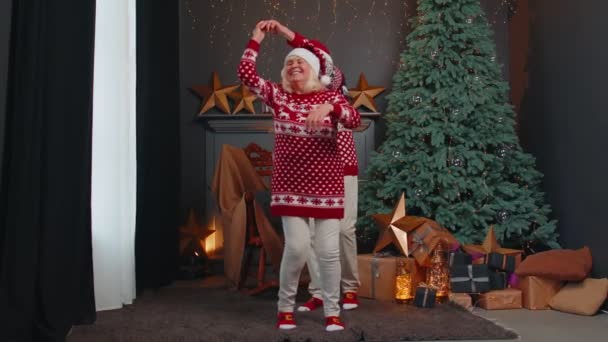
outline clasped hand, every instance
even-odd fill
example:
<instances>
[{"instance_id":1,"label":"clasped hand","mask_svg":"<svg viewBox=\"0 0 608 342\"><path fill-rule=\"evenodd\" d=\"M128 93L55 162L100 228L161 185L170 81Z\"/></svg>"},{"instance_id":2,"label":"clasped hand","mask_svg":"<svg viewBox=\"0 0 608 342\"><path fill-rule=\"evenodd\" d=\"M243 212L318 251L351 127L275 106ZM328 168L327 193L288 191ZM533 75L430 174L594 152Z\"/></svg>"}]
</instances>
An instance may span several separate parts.
<instances>
[{"instance_id":1,"label":"clasped hand","mask_svg":"<svg viewBox=\"0 0 608 342\"><path fill-rule=\"evenodd\" d=\"M293 39L293 32L285 26L276 20L270 19L272 20L263 20L257 23L253 31L252 39L256 40L257 42L261 42L265 37L265 33L271 33L280 34L289 40Z\"/></svg>"}]
</instances>

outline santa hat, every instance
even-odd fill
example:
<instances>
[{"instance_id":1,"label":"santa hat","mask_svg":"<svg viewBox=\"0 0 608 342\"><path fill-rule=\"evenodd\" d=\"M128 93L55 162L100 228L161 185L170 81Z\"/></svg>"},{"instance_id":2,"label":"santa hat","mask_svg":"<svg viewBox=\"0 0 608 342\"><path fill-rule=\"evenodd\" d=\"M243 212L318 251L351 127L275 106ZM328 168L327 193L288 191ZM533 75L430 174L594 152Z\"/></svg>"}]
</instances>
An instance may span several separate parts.
<instances>
[{"instance_id":1,"label":"santa hat","mask_svg":"<svg viewBox=\"0 0 608 342\"><path fill-rule=\"evenodd\" d=\"M334 71L333 61L329 54L329 50L321 43L315 40L311 41L307 40L302 47L295 48L287 54L285 60L292 56L297 56L306 60L318 76L321 83L326 86L330 85L332 82L332 75Z\"/></svg>"}]
</instances>

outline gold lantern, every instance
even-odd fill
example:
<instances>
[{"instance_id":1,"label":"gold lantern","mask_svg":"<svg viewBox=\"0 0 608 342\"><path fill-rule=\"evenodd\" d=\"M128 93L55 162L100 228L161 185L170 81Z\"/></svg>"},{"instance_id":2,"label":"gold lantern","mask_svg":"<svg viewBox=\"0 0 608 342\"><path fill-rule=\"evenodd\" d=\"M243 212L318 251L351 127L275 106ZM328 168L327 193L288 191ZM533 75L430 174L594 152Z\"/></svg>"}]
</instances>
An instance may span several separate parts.
<instances>
[{"instance_id":1,"label":"gold lantern","mask_svg":"<svg viewBox=\"0 0 608 342\"><path fill-rule=\"evenodd\" d=\"M413 280L413 276L412 271L408 266L406 258L398 258L397 261L396 277L395 290L395 300L399 303L407 303L411 302L414 296Z\"/></svg>"},{"instance_id":2,"label":"gold lantern","mask_svg":"<svg viewBox=\"0 0 608 342\"><path fill-rule=\"evenodd\" d=\"M449 295L450 285L450 279L447 258L447 252L443 243L440 243L433 252L430 263L430 266L427 271L427 285L436 289L436 297L438 301L445 299Z\"/></svg>"}]
</instances>

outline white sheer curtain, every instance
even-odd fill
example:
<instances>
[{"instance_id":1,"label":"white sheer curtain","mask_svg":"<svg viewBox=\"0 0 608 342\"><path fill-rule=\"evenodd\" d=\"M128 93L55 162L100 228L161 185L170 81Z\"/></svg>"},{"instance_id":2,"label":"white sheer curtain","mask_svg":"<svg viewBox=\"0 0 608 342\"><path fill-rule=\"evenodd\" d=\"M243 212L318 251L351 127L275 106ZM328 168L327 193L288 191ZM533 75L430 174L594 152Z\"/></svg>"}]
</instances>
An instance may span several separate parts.
<instances>
[{"instance_id":1,"label":"white sheer curtain","mask_svg":"<svg viewBox=\"0 0 608 342\"><path fill-rule=\"evenodd\" d=\"M101 310L120 308L124 304L130 304L135 297L135 260L134 247L136 196L136 132L135 89L136 81L135 28L135 0L98 0L96 7L95 53L93 107L92 190L91 206L92 212L93 261L96 309Z\"/></svg>"}]
</instances>

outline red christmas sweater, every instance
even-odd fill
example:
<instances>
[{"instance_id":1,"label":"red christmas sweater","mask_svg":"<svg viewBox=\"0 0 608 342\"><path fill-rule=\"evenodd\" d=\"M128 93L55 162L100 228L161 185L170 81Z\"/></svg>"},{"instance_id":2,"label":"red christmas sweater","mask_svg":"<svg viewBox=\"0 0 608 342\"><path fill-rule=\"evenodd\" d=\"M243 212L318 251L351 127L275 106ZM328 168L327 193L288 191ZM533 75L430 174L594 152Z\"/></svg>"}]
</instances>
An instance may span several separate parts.
<instances>
[{"instance_id":1,"label":"red christmas sweater","mask_svg":"<svg viewBox=\"0 0 608 342\"><path fill-rule=\"evenodd\" d=\"M353 134L351 130L343 127L340 123L338 126L338 147L344 167L344 176L358 176L358 163ZM297 32L294 32L294 37L292 41L287 41L289 45L295 48L302 47L309 45L309 39ZM344 77L341 70L334 65L334 73L341 73L337 78L341 81L331 83L328 87L331 90L340 91Z\"/></svg>"},{"instance_id":2,"label":"red christmas sweater","mask_svg":"<svg viewBox=\"0 0 608 342\"><path fill-rule=\"evenodd\" d=\"M337 143L338 122L346 128L355 128L361 123L358 111L352 107L339 91L324 90L308 94L300 94L290 93L283 89L281 85L263 79L257 74L256 63L260 45L251 39L243 54L238 69L238 75L241 81L245 85L273 109L275 138L271 184L271 214L277 216L295 216L321 218L342 218L344 214L344 197L343 166ZM305 124L308 113L319 105L326 103L333 104L333 110L318 129L306 129Z\"/></svg>"}]
</instances>

